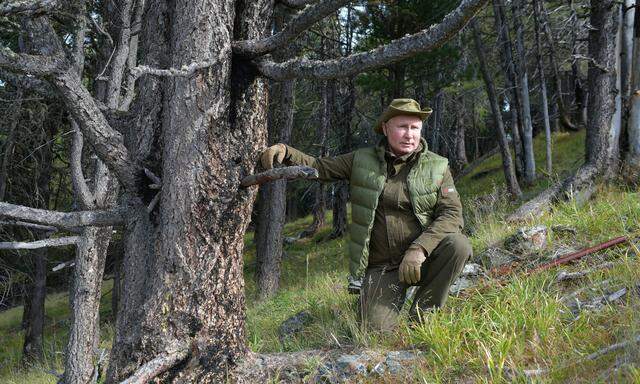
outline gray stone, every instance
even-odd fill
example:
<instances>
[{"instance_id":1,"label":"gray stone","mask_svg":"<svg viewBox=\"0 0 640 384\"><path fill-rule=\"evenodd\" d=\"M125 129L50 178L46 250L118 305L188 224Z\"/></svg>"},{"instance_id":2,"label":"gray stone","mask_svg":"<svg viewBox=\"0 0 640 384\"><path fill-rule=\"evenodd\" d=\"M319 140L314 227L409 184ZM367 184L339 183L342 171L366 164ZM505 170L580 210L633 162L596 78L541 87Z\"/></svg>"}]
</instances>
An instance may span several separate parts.
<instances>
[{"instance_id":1,"label":"gray stone","mask_svg":"<svg viewBox=\"0 0 640 384\"><path fill-rule=\"evenodd\" d=\"M449 290L449 294L454 295L455 295L464 290L474 286L477 284L477 279L466 277L461 276L450 286Z\"/></svg>"},{"instance_id":2,"label":"gray stone","mask_svg":"<svg viewBox=\"0 0 640 384\"><path fill-rule=\"evenodd\" d=\"M534 226L536 227L519 228L516 233L506 239L504 243L505 248L509 251L519 255L527 255L538 252L546 248L547 244L547 226Z\"/></svg>"},{"instance_id":3,"label":"gray stone","mask_svg":"<svg viewBox=\"0 0 640 384\"><path fill-rule=\"evenodd\" d=\"M479 275L483 272L483 268L480 264L474 263L469 263L464 266L464 267L461 273L461 276L475 276Z\"/></svg>"},{"instance_id":4,"label":"gray stone","mask_svg":"<svg viewBox=\"0 0 640 384\"><path fill-rule=\"evenodd\" d=\"M405 367L410 363L418 359L419 355L412 351L393 351L387 353L385 361L386 367L387 365L388 372L395 375L401 373Z\"/></svg>"},{"instance_id":5,"label":"gray stone","mask_svg":"<svg viewBox=\"0 0 640 384\"><path fill-rule=\"evenodd\" d=\"M368 357L363 355L341 355L336 361L336 368L341 376L345 376L360 375L367 375L367 367Z\"/></svg>"},{"instance_id":6,"label":"gray stone","mask_svg":"<svg viewBox=\"0 0 640 384\"><path fill-rule=\"evenodd\" d=\"M503 265L511 263L519 259L515 255L499 248L492 247L487 249L483 252L478 255L478 259L482 264L487 269L495 268Z\"/></svg>"},{"instance_id":7,"label":"gray stone","mask_svg":"<svg viewBox=\"0 0 640 384\"><path fill-rule=\"evenodd\" d=\"M311 314L307 311L302 311L287 319L280 325L279 330L279 337L281 342L284 342L288 338L302 331L305 327L311 323L313 319Z\"/></svg>"}]
</instances>

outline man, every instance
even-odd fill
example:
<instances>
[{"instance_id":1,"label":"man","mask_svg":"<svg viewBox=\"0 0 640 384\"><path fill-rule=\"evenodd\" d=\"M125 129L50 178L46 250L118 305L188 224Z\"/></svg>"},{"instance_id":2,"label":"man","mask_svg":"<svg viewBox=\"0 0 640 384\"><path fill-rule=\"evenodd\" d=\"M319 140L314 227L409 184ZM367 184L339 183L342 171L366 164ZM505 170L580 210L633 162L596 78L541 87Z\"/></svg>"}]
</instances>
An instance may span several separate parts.
<instances>
[{"instance_id":1,"label":"man","mask_svg":"<svg viewBox=\"0 0 640 384\"><path fill-rule=\"evenodd\" d=\"M376 132L385 136L376 147L365 148L335 157L314 158L284 144L277 144L267 149L260 158L264 169L272 169L274 160L289 165L304 165L316 168L322 181L349 180L352 217L349 248L351 281L362 280L360 303L362 324L381 330L394 329L408 288L414 285L419 286L409 313L411 319L419 317L419 311L441 306L445 303L450 286L473 253L468 239L460 233L463 226L462 208L448 165L447 159L429 151L425 140L421 138L422 121L430 115L431 110L421 110L418 103L411 99L394 99L384 112L375 127Z\"/></svg>"}]
</instances>

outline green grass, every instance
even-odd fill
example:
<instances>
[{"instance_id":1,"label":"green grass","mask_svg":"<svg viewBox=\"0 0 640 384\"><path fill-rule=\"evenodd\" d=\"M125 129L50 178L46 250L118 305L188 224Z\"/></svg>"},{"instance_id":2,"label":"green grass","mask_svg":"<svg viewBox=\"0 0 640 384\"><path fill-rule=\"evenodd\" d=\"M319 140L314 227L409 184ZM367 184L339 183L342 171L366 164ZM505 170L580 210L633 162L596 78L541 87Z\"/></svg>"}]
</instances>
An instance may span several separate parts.
<instances>
[{"instance_id":1,"label":"green grass","mask_svg":"<svg viewBox=\"0 0 640 384\"><path fill-rule=\"evenodd\" d=\"M247 302L247 335L250 348L258 352L294 351L315 348L353 347L392 350L417 347L425 353L413 373L415 382L444 383L463 382L528 382L517 373L527 369L543 368L550 371L533 382L640 382L640 359L637 353L624 351L587 362L583 361L583 357L605 346L627 339L640 332L637 313L640 307L636 299L628 298L625 304L607 307L599 312L584 312L575 319L559 298L585 285L594 285L608 279L611 287L631 287L640 280L640 258L633 247L619 246L586 258L578 264L563 269L572 270L609 260L618 261L614 268L595 272L577 282L555 283L555 270L528 276L522 273L515 274L503 286L492 280L457 297L451 297L446 308L425 315L419 324L411 324L403 320L396 331L386 334L362 330L358 327L356 315L356 296L346 293L346 239L324 240L331 230L327 225L315 237L285 246L280 292L270 300L258 301L253 276L255 269L255 250L252 232L245 235L245 270ZM577 230L575 235L550 231L548 248L536 257L546 258L557 247L581 248L618 236L637 234L640 229L640 201L638 194L616 185L599 188L595 199L582 206L571 200L554 207L553 211L531 221L527 225L569 225ZM487 161L457 184L463 200L467 230L476 254L499 242L517 228L504 221L505 214L515 207L505 196L499 156ZM38 368L24 369L19 366L22 337L19 327L21 307L0 313L1 368L0 383L54 383L55 379ZM60 370L68 316L67 295L58 293L47 297L46 364ZM530 196L578 166L582 160L584 133L554 135L554 176L541 178L524 190ZM282 321L302 310L308 311L313 319L301 333L280 341L277 330ZM285 225L285 236L294 235L311 223L311 217L307 217ZM102 319L110 319L108 285L103 300ZM113 333L112 326L107 322L103 326L103 343L107 347ZM610 377L604 376L618 359L621 364L619 370ZM542 137L535 140L537 153L544 153ZM507 371L515 372L515 376L505 375ZM542 165L544 156L536 159Z\"/></svg>"}]
</instances>

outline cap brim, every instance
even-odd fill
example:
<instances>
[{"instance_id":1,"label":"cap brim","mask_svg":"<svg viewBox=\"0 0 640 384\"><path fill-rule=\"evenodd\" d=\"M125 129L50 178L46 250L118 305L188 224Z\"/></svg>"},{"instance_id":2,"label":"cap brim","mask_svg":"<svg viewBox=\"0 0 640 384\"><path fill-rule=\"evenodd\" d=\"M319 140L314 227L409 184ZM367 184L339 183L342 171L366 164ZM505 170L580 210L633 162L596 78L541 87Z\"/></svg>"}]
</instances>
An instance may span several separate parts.
<instances>
[{"instance_id":1,"label":"cap brim","mask_svg":"<svg viewBox=\"0 0 640 384\"><path fill-rule=\"evenodd\" d=\"M394 117L401 115L405 115L414 116L420 117L423 122L425 120L432 114L433 110L429 108L419 111L411 111L401 110L393 107L389 107L378 120L374 129L378 133L382 134L382 123L387 121Z\"/></svg>"}]
</instances>

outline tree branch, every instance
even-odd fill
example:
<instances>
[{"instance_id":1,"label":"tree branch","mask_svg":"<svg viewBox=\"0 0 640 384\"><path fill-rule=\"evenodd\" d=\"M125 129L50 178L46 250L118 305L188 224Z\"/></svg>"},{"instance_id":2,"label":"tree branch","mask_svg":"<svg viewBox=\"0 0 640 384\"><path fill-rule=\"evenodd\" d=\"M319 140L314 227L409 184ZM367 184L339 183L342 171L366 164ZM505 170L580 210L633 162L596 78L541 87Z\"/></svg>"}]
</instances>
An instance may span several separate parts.
<instances>
[{"instance_id":1,"label":"tree branch","mask_svg":"<svg viewBox=\"0 0 640 384\"><path fill-rule=\"evenodd\" d=\"M124 221L124 216L123 212L119 210L105 211L89 211L61 212L38 209L2 202L0 202L0 217L4 217L16 220L23 220L38 224L47 225L74 231L79 227L90 226L110 226L122 224Z\"/></svg>"},{"instance_id":2,"label":"tree branch","mask_svg":"<svg viewBox=\"0 0 640 384\"><path fill-rule=\"evenodd\" d=\"M0 46L0 68L5 68L11 71L15 72L42 76L51 74L61 70L64 66L64 56L60 55L45 56L39 55L19 54L14 52L9 48L4 46Z\"/></svg>"},{"instance_id":3,"label":"tree branch","mask_svg":"<svg viewBox=\"0 0 640 384\"><path fill-rule=\"evenodd\" d=\"M233 52L239 55L253 57L259 56L275 50L287 44L305 31L312 25L321 20L352 0L325 0L306 9L300 13L279 32L269 37L258 40L252 40L236 41L232 43Z\"/></svg>"},{"instance_id":4,"label":"tree branch","mask_svg":"<svg viewBox=\"0 0 640 384\"><path fill-rule=\"evenodd\" d=\"M6 225L15 226L20 226L30 228L41 231L50 232L57 232L58 228L51 226L49 226L37 224L21 221L14 220L11 220L7 221L0 221L0 226Z\"/></svg>"},{"instance_id":5,"label":"tree branch","mask_svg":"<svg viewBox=\"0 0 640 384\"><path fill-rule=\"evenodd\" d=\"M317 3L318 0L278 0L277 2L286 6L290 8L298 9L302 9L306 6L310 4Z\"/></svg>"},{"instance_id":6,"label":"tree branch","mask_svg":"<svg viewBox=\"0 0 640 384\"><path fill-rule=\"evenodd\" d=\"M73 245L78 242L78 236L69 236L71 237L66 237L47 239L30 242L0 242L0 250L6 250L10 249L15 250L26 249L30 250L48 247L58 247L62 246Z\"/></svg>"},{"instance_id":7,"label":"tree branch","mask_svg":"<svg viewBox=\"0 0 640 384\"><path fill-rule=\"evenodd\" d=\"M254 185L259 185L268 182L281 179L318 179L318 171L314 168L303 166L291 166L289 167L274 168L264 172L244 177L241 181L241 186L246 187Z\"/></svg>"},{"instance_id":8,"label":"tree branch","mask_svg":"<svg viewBox=\"0 0 640 384\"><path fill-rule=\"evenodd\" d=\"M119 384L144 384L171 368L186 358L189 354L189 350L187 346L182 346L175 351L166 353L165 353L148 362L142 366L130 377Z\"/></svg>"},{"instance_id":9,"label":"tree branch","mask_svg":"<svg viewBox=\"0 0 640 384\"><path fill-rule=\"evenodd\" d=\"M58 6L58 0L5 0L0 6L0 16L18 15L21 16L35 16L49 13Z\"/></svg>"},{"instance_id":10,"label":"tree branch","mask_svg":"<svg viewBox=\"0 0 640 384\"><path fill-rule=\"evenodd\" d=\"M486 4L487 0L462 0L458 8L447 15L440 23L415 34L407 36L393 41L388 44L366 52L356 53L340 59L321 61L299 58L280 63L264 59L256 62L258 69L264 76L276 80L284 80L294 78L305 78L326 79L350 76L371 69L385 66L419 53L430 51L442 45L451 38L468 23L471 18Z\"/></svg>"},{"instance_id":11,"label":"tree branch","mask_svg":"<svg viewBox=\"0 0 640 384\"><path fill-rule=\"evenodd\" d=\"M70 157L70 164L71 178L76 197L81 208L85 210L90 210L95 208L95 197L91 192L86 182L82 169L83 136L76 123L73 119L71 123L75 130L72 142Z\"/></svg>"}]
</instances>

